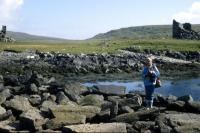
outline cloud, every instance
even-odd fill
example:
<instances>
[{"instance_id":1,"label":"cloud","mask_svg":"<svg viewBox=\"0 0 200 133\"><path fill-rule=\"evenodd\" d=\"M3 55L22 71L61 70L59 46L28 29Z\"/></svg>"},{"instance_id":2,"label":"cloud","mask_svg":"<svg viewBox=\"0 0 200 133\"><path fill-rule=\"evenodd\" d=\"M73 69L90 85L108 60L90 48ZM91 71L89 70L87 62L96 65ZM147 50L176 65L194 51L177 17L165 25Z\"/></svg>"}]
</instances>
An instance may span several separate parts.
<instances>
[{"instance_id":1,"label":"cloud","mask_svg":"<svg viewBox=\"0 0 200 133\"><path fill-rule=\"evenodd\" d=\"M8 24L8 23L12 24L12 22L16 20L17 18L18 20L17 15L17 10L23 5L24 1L25 0L0 0L0 24Z\"/></svg>"},{"instance_id":2,"label":"cloud","mask_svg":"<svg viewBox=\"0 0 200 133\"><path fill-rule=\"evenodd\" d=\"M193 3L190 8L189 8L185 11L177 12L179 13L174 14L172 18L177 20L181 22L185 22L188 21L194 23L200 23L200 2L196 2L198 1L194 2Z\"/></svg>"}]
</instances>

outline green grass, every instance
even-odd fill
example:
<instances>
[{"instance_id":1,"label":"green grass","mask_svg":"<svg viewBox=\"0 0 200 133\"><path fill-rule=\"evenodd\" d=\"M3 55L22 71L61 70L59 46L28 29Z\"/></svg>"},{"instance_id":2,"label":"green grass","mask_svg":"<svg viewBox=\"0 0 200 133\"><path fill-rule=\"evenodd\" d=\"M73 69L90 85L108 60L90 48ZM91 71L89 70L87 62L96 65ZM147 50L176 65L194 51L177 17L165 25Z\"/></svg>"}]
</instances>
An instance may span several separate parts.
<instances>
[{"instance_id":1,"label":"green grass","mask_svg":"<svg viewBox=\"0 0 200 133\"><path fill-rule=\"evenodd\" d=\"M141 50L146 48L151 49L163 50L182 51L200 51L200 41L189 40L185 40L165 39L149 39L143 40L123 39L104 40L98 39L94 39L92 40L75 41L57 42L17 42L13 44L9 43L6 44L1 42L0 45L0 51L4 50L5 49L11 49L19 51L23 51L27 49L36 49L40 51L50 52L51 51L65 53L72 53L76 54L83 53L101 53L105 52L110 53L115 53L120 49L121 49L134 46L140 46Z\"/></svg>"}]
</instances>

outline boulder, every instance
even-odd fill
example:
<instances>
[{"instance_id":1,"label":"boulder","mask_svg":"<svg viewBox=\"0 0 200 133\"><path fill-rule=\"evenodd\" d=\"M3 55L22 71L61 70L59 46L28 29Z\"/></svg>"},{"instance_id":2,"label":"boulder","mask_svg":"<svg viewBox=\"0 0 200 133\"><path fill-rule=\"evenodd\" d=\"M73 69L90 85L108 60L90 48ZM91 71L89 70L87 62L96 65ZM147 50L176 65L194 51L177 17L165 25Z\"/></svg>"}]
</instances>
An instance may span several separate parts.
<instances>
[{"instance_id":1,"label":"boulder","mask_svg":"<svg viewBox=\"0 0 200 133\"><path fill-rule=\"evenodd\" d=\"M126 124L124 123L101 123L99 124L87 124L75 125L67 126L63 127L62 131L65 132L89 132L93 133L98 132L107 132L105 133L110 132L127 132L126 128Z\"/></svg>"},{"instance_id":2,"label":"boulder","mask_svg":"<svg viewBox=\"0 0 200 133\"><path fill-rule=\"evenodd\" d=\"M104 101L104 97L101 95L89 94L91 95L88 95L84 97L83 97L79 100L79 104L83 106L91 105L101 107L101 105L102 105Z\"/></svg>"},{"instance_id":3,"label":"boulder","mask_svg":"<svg viewBox=\"0 0 200 133\"><path fill-rule=\"evenodd\" d=\"M58 105L56 103L52 101L47 100L43 102L40 107L40 111L41 111L45 113L50 114L50 109L53 108L54 108Z\"/></svg>"},{"instance_id":4,"label":"boulder","mask_svg":"<svg viewBox=\"0 0 200 133\"><path fill-rule=\"evenodd\" d=\"M6 89L1 92L0 93L0 104L1 104L5 102L7 98L11 97L11 94L9 89Z\"/></svg>"},{"instance_id":5,"label":"boulder","mask_svg":"<svg viewBox=\"0 0 200 133\"><path fill-rule=\"evenodd\" d=\"M40 105L41 103L41 99L40 95L31 95L29 99L29 102L34 106Z\"/></svg>"},{"instance_id":6,"label":"boulder","mask_svg":"<svg viewBox=\"0 0 200 133\"><path fill-rule=\"evenodd\" d=\"M8 119L13 115L11 110L5 111L5 113L3 109L2 114L0 114L0 121L3 121ZM3 112L4 112L4 113L3 114Z\"/></svg>"},{"instance_id":7,"label":"boulder","mask_svg":"<svg viewBox=\"0 0 200 133\"><path fill-rule=\"evenodd\" d=\"M183 112L181 111L185 111L185 107L183 106L185 106L185 102L183 101L174 101L176 102L172 102L167 105L167 109L170 110L179 111Z\"/></svg>"},{"instance_id":8,"label":"boulder","mask_svg":"<svg viewBox=\"0 0 200 133\"><path fill-rule=\"evenodd\" d=\"M55 114L53 113L57 113L66 112L73 113L77 114L76 113L81 115L85 115L87 119L89 119L93 118L96 114L100 112L102 110L98 107L94 106L87 106L71 105L58 105L56 106L50 107L50 109L53 115Z\"/></svg>"},{"instance_id":9,"label":"boulder","mask_svg":"<svg viewBox=\"0 0 200 133\"><path fill-rule=\"evenodd\" d=\"M96 93L100 94L113 95L121 95L125 94L126 88L127 87L122 86L108 85L94 85L95 90L94 88L93 92Z\"/></svg>"},{"instance_id":10,"label":"boulder","mask_svg":"<svg viewBox=\"0 0 200 133\"><path fill-rule=\"evenodd\" d=\"M79 113L69 112L53 112L53 114L55 118L52 119L48 121L47 122L45 125L46 128L49 129L55 130L57 129L61 129L63 126L75 124L84 124L86 120L86 116L85 115L77 114Z\"/></svg>"},{"instance_id":11,"label":"boulder","mask_svg":"<svg viewBox=\"0 0 200 133\"><path fill-rule=\"evenodd\" d=\"M31 94L37 94L38 92L38 87L33 83L31 84L29 90L30 88L30 92L27 93Z\"/></svg>"},{"instance_id":12,"label":"boulder","mask_svg":"<svg viewBox=\"0 0 200 133\"><path fill-rule=\"evenodd\" d=\"M177 100L187 102L193 102L193 99L191 95L187 95L179 97L178 98Z\"/></svg>"},{"instance_id":13,"label":"boulder","mask_svg":"<svg viewBox=\"0 0 200 133\"><path fill-rule=\"evenodd\" d=\"M160 110L156 109L152 109L150 110L146 110L135 112L123 114L119 115L112 119L112 121L119 122L131 123L133 122L140 121L144 121L148 119L155 119L155 117L159 114Z\"/></svg>"},{"instance_id":14,"label":"boulder","mask_svg":"<svg viewBox=\"0 0 200 133\"><path fill-rule=\"evenodd\" d=\"M128 106L122 106L121 108L120 106L119 113L119 114L130 113L134 112L135 111Z\"/></svg>"},{"instance_id":15,"label":"boulder","mask_svg":"<svg viewBox=\"0 0 200 133\"><path fill-rule=\"evenodd\" d=\"M0 115L4 114L6 111L3 107L0 106Z\"/></svg>"},{"instance_id":16,"label":"boulder","mask_svg":"<svg viewBox=\"0 0 200 133\"><path fill-rule=\"evenodd\" d=\"M107 122L105 123L109 122L111 113L110 114L110 110L105 110L100 112L89 122L94 123Z\"/></svg>"},{"instance_id":17,"label":"boulder","mask_svg":"<svg viewBox=\"0 0 200 133\"><path fill-rule=\"evenodd\" d=\"M71 100L75 102L78 102L76 101L80 100L80 95L87 92L89 90L87 88L83 86L79 83L69 83L65 85L65 87L64 91L67 97Z\"/></svg>"},{"instance_id":18,"label":"boulder","mask_svg":"<svg viewBox=\"0 0 200 133\"><path fill-rule=\"evenodd\" d=\"M11 132L14 131L12 132L16 131L16 128L14 124L12 124L12 122L8 120L4 121L1 121L0 124L0 132L5 133Z\"/></svg>"},{"instance_id":19,"label":"boulder","mask_svg":"<svg viewBox=\"0 0 200 133\"><path fill-rule=\"evenodd\" d=\"M64 94L65 93L61 91L57 93L56 98L56 103L64 105L68 103L70 101L68 97Z\"/></svg>"},{"instance_id":20,"label":"boulder","mask_svg":"<svg viewBox=\"0 0 200 133\"><path fill-rule=\"evenodd\" d=\"M28 110L22 113L19 118L20 122L20 128L24 130L27 130L25 129L32 131L33 131L37 130L42 129L42 125L44 125L45 121L45 120L40 111L36 109L31 109L29 110Z\"/></svg>"},{"instance_id":21,"label":"boulder","mask_svg":"<svg viewBox=\"0 0 200 133\"><path fill-rule=\"evenodd\" d=\"M144 131L149 129L153 129L155 125L155 122L153 121L138 121L134 123L133 126L133 127L141 132L145 132Z\"/></svg>"},{"instance_id":22,"label":"boulder","mask_svg":"<svg viewBox=\"0 0 200 133\"><path fill-rule=\"evenodd\" d=\"M186 109L188 112L195 113L200 113L200 102L198 101L195 101L191 102L186 103L185 107L186 105Z\"/></svg>"},{"instance_id":23,"label":"boulder","mask_svg":"<svg viewBox=\"0 0 200 133\"><path fill-rule=\"evenodd\" d=\"M200 116L196 114L188 113L171 113L167 114L161 113L156 119L156 126L157 124L160 131L160 132L164 132L168 133L175 132L181 133L182 132L199 132L200 130Z\"/></svg>"},{"instance_id":24,"label":"boulder","mask_svg":"<svg viewBox=\"0 0 200 133\"><path fill-rule=\"evenodd\" d=\"M33 108L30 104L28 98L21 96L17 95L15 96L14 97L14 98L10 100L5 102L4 104L6 107L7 108L12 110L14 114L15 113L21 113L28 110Z\"/></svg>"},{"instance_id":25,"label":"boulder","mask_svg":"<svg viewBox=\"0 0 200 133\"><path fill-rule=\"evenodd\" d=\"M47 85L40 85L42 86L38 87L38 91L43 93L48 91L48 88L51 86Z\"/></svg>"},{"instance_id":26,"label":"boulder","mask_svg":"<svg viewBox=\"0 0 200 133\"><path fill-rule=\"evenodd\" d=\"M134 97L128 98L126 97L122 98L118 96L108 96L108 101L115 102L117 101L120 107L124 106L128 106L134 109L138 109L138 107L140 107L142 103L142 99L139 95Z\"/></svg>"},{"instance_id":27,"label":"boulder","mask_svg":"<svg viewBox=\"0 0 200 133\"><path fill-rule=\"evenodd\" d=\"M18 76L16 75L7 75L5 76L4 77L4 85L7 86L16 86L20 85L18 78Z\"/></svg>"}]
</instances>

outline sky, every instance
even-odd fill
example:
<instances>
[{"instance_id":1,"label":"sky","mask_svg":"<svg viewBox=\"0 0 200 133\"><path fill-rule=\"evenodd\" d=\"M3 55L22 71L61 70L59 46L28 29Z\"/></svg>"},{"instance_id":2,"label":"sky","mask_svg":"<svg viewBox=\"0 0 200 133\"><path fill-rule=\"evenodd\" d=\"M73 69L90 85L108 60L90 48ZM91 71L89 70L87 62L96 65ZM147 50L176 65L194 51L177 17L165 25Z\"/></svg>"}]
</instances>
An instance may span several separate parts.
<instances>
[{"instance_id":1,"label":"sky","mask_svg":"<svg viewBox=\"0 0 200 133\"><path fill-rule=\"evenodd\" d=\"M90 38L98 34L107 32L111 30L128 27L146 25L154 25L171 24L173 19L175 19L183 23L185 22L189 22L193 24L200 24L200 0L0 0L0 25L7 25L7 29L10 31L24 32L32 34L39 35L57 37L69 39L85 39Z\"/></svg>"}]
</instances>

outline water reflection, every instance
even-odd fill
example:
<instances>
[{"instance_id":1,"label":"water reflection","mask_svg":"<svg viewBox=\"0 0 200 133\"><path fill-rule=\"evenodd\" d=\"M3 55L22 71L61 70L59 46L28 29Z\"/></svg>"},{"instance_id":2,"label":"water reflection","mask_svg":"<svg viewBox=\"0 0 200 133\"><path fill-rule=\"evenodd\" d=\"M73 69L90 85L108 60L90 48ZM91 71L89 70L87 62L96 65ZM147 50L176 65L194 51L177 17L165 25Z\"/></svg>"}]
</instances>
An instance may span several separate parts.
<instances>
[{"instance_id":1,"label":"water reflection","mask_svg":"<svg viewBox=\"0 0 200 133\"><path fill-rule=\"evenodd\" d=\"M159 93L163 95L167 95L171 94L179 97L179 96L191 94L194 99L196 100L200 100L200 78L196 78L196 79L176 80L166 80L162 81L162 87L156 89L156 93ZM126 87L126 91L127 93L133 90L144 90L144 86L142 81L140 80L128 80L130 81L126 81L120 82L122 81L117 81L107 82L109 81L102 82L84 83L84 85L90 87L94 85L111 85L124 86Z\"/></svg>"}]
</instances>

